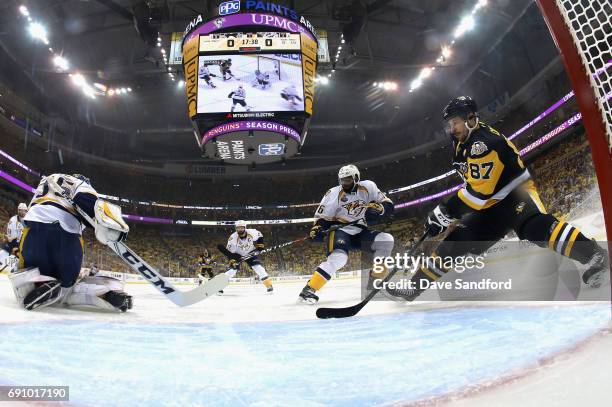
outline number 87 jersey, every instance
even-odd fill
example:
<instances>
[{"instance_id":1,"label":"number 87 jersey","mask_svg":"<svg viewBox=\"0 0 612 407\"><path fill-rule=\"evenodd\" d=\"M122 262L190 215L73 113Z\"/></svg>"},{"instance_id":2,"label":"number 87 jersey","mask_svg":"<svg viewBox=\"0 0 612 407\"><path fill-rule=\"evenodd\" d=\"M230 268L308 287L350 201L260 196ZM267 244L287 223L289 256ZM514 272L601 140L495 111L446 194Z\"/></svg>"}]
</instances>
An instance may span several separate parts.
<instances>
[{"instance_id":1,"label":"number 87 jersey","mask_svg":"<svg viewBox=\"0 0 612 407\"><path fill-rule=\"evenodd\" d=\"M485 209L504 199L510 192L530 179L530 175L520 157L519 153L514 144L492 127L480 122L478 127L472 131L468 138L463 142L454 141L454 157L453 166L466 183L458 192L458 198L466 205L475 210Z\"/></svg>"}]
</instances>

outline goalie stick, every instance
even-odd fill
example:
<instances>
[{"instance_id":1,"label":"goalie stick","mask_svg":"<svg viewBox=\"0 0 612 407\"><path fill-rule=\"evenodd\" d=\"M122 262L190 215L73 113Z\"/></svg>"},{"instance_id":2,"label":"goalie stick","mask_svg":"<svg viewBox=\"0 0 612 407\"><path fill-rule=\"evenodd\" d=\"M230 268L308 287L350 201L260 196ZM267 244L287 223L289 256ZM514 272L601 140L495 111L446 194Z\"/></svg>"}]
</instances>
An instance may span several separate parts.
<instances>
[{"instance_id":1,"label":"goalie stick","mask_svg":"<svg viewBox=\"0 0 612 407\"><path fill-rule=\"evenodd\" d=\"M124 243L120 241L118 242L109 242L107 245L126 263L135 271L139 273L143 278L151 284L171 301L178 306L182 307L194 304L214 295L225 288L229 283L229 277L224 273L216 276L207 282L189 291L179 291L153 267L146 262ZM81 216L93 227L95 227L95 222L92 218L70 199L67 198L73 205Z\"/></svg>"},{"instance_id":2,"label":"goalie stick","mask_svg":"<svg viewBox=\"0 0 612 407\"><path fill-rule=\"evenodd\" d=\"M338 318L344 318L351 317L355 315L368 304L370 300L376 296L381 289L374 289L368 294L364 300L359 303L352 306L340 308L328 308L324 307L316 309L316 316L321 319ZM408 256L412 256L420 246L421 244L429 234L429 230L427 230L418 240L408 253ZM395 268L382 280L381 287L393 277L399 268Z\"/></svg>"},{"instance_id":3,"label":"goalie stick","mask_svg":"<svg viewBox=\"0 0 612 407\"><path fill-rule=\"evenodd\" d=\"M247 261L256 256L274 251L290 245L308 240L311 236L306 236L301 238L297 239L270 247L262 250L253 252L244 256L241 256L236 253L230 252L226 247L221 244L217 245L217 247L220 252L231 260L235 260L240 262ZM361 219L347 223L343 223L334 225L325 230L320 233L323 235L325 235L335 230L345 227L357 224Z\"/></svg>"}]
</instances>

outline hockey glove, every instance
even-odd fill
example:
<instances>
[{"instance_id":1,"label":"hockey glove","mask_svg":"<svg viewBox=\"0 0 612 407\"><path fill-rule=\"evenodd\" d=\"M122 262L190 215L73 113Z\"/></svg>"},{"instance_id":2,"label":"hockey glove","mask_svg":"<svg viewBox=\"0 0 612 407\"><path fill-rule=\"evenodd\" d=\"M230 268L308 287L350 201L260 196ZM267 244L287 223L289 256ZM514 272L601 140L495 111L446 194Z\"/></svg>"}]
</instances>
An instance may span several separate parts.
<instances>
[{"instance_id":1,"label":"hockey glove","mask_svg":"<svg viewBox=\"0 0 612 407\"><path fill-rule=\"evenodd\" d=\"M310 239L315 240L319 239L323 236L322 235L323 230L321 225L319 224L315 224L310 230L309 235Z\"/></svg>"},{"instance_id":2,"label":"hockey glove","mask_svg":"<svg viewBox=\"0 0 612 407\"><path fill-rule=\"evenodd\" d=\"M367 204L367 208L365 214L365 219L368 225L373 225L378 224L386 220L390 220L393 216L394 208L393 203L385 201L381 203L377 202L371 202Z\"/></svg>"},{"instance_id":3,"label":"hockey glove","mask_svg":"<svg viewBox=\"0 0 612 407\"><path fill-rule=\"evenodd\" d=\"M437 236L444 232L453 221L454 219L448 214L445 205L438 205L433 211L429 213L425 226L428 231L430 236Z\"/></svg>"},{"instance_id":4,"label":"hockey glove","mask_svg":"<svg viewBox=\"0 0 612 407\"><path fill-rule=\"evenodd\" d=\"M230 259L229 262L229 268L232 269L237 269L239 265L239 263L238 261L234 259Z\"/></svg>"}]
</instances>

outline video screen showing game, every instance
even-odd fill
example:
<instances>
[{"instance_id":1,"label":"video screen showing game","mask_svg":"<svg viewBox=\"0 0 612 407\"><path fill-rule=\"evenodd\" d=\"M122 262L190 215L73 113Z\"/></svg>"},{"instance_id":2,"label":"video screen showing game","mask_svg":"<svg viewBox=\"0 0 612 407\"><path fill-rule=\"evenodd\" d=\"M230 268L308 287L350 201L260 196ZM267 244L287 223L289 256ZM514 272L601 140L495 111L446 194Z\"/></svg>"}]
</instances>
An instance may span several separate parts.
<instances>
[{"instance_id":1,"label":"video screen showing game","mask_svg":"<svg viewBox=\"0 0 612 407\"><path fill-rule=\"evenodd\" d=\"M302 63L300 53L290 54L258 54L236 55L208 55L199 57L198 74L198 90L197 113L264 112L304 111L304 104Z\"/></svg>"}]
</instances>

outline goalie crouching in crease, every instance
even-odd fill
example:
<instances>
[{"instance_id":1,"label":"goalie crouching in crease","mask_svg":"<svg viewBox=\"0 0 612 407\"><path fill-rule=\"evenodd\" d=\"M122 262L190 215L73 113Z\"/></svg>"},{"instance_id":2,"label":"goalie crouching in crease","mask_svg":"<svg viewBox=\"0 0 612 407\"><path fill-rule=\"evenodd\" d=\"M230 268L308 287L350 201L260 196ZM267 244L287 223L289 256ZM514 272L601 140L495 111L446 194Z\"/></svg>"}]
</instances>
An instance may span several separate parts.
<instances>
[{"instance_id":1,"label":"goalie crouching in crease","mask_svg":"<svg viewBox=\"0 0 612 407\"><path fill-rule=\"evenodd\" d=\"M89 306L106 310L118 310L124 312L132 308L132 297L123 291L121 282L114 278L99 276L86 277L79 279L83 256L83 245L82 232L86 226L93 226L97 240L104 244L123 240L130 229L122 219L120 207L99 199L96 191L92 187L88 178L80 175L53 174L42 178L30 203L28 213L24 219L25 226L20 242L19 268L9 276L17 302L27 310L32 310L56 304L67 306ZM93 219L95 224L91 225L78 213L79 209Z\"/></svg>"}]
</instances>

